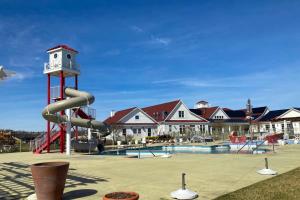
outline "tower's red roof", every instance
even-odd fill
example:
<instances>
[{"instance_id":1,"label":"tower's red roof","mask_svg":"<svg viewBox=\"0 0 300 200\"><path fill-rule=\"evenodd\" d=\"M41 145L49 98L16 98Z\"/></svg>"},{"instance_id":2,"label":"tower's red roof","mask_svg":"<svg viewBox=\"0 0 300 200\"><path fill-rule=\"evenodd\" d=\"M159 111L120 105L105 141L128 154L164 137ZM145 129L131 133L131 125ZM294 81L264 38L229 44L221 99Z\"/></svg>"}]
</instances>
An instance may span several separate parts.
<instances>
[{"instance_id":1,"label":"tower's red roof","mask_svg":"<svg viewBox=\"0 0 300 200\"><path fill-rule=\"evenodd\" d=\"M66 45L62 44L61 44L59 45L58 45L54 47L47 50L47 52L55 49L61 48L72 51L76 53L78 53L78 51Z\"/></svg>"}]
</instances>

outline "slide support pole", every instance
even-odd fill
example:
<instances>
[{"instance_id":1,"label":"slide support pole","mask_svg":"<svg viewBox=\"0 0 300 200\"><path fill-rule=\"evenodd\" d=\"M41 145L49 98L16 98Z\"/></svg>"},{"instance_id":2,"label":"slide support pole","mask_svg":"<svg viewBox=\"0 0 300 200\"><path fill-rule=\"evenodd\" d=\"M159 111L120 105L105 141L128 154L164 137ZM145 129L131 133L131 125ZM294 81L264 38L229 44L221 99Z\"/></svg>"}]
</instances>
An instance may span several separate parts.
<instances>
[{"instance_id":1,"label":"slide support pole","mask_svg":"<svg viewBox=\"0 0 300 200\"><path fill-rule=\"evenodd\" d=\"M68 121L66 123L66 155L70 156L71 154L71 120L70 122L71 118L71 109L67 109L66 112L67 118L68 116ZM69 100L69 97L68 98Z\"/></svg>"}]
</instances>

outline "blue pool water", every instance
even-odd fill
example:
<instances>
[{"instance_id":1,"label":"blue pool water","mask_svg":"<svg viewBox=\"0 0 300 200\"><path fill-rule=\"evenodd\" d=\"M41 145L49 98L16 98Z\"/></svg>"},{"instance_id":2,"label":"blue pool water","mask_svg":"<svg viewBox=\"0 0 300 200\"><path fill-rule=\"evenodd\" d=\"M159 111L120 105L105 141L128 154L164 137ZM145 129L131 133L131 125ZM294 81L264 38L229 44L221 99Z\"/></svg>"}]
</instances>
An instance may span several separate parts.
<instances>
[{"instance_id":1,"label":"blue pool water","mask_svg":"<svg viewBox=\"0 0 300 200\"><path fill-rule=\"evenodd\" d=\"M172 145L170 146L162 146L148 147L129 149L121 149L106 151L102 152L101 155L110 155L131 156L159 156L167 154L187 153L196 154L221 154L236 153L236 151L231 151L230 149L230 145L217 145L205 146L177 145ZM264 153L267 151L264 149L260 149L255 152L258 153ZM245 151L242 153L254 153L251 151Z\"/></svg>"}]
</instances>

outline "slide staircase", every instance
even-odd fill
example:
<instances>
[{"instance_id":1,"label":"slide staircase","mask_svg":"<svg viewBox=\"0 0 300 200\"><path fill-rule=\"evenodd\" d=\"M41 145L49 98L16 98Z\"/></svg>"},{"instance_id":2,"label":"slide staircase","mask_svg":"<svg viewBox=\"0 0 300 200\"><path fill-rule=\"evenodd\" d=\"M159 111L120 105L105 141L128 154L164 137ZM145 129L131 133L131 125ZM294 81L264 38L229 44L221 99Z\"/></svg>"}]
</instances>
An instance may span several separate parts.
<instances>
[{"instance_id":1,"label":"slide staircase","mask_svg":"<svg viewBox=\"0 0 300 200\"><path fill-rule=\"evenodd\" d=\"M43 134L39 136L33 141L32 141L31 145L34 153L37 154L43 153L41 152L47 148L47 139L46 134ZM50 136L50 144L51 144L57 140L60 136L61 135L61 131L59 130L60 131L53 132Z\"/></svg>"},{"instance_id":2,"label":"slide staircase","mask_svg":"<svg viewBox=\"0 0 300 200\"><path fill-rule=\"evenodd\" d=\"M81 118L84 119L93 119L93 117L85 112L79 107L80 108L75 108L71 109Z\"/></svg>"}]
</instances>

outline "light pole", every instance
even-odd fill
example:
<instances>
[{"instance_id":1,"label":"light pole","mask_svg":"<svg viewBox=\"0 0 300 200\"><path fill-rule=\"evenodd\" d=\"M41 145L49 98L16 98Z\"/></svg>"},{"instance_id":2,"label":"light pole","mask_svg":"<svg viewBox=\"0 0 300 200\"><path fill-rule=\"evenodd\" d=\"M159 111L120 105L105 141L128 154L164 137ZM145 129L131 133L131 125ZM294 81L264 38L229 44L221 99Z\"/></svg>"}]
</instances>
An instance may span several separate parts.
<instances>
[{"instance_id":1,"label":"light pole","mask_svg":"<svg viewBox=\"0 0 300 200\"><path fill-rule=\"evenodd\" d=\"M251 100L249 99L247 100L246 109L246 118L248 118L249 122L249 132L251 136L251 141L253 140L254 134L253 136L253 131L251 130L252 116L253 111L252 113L252 107Z\"/></svg>"}]
</instances>

